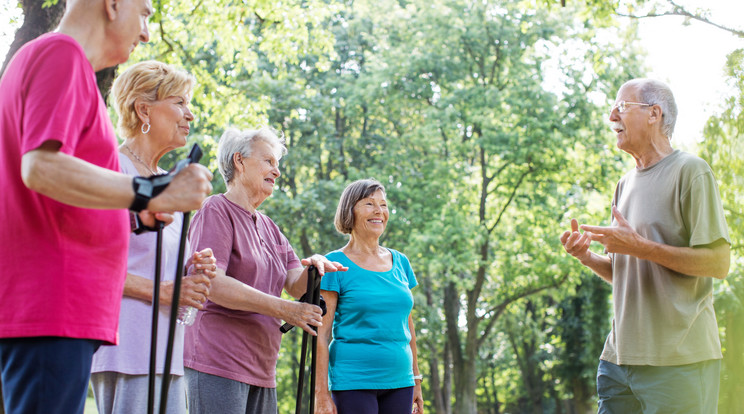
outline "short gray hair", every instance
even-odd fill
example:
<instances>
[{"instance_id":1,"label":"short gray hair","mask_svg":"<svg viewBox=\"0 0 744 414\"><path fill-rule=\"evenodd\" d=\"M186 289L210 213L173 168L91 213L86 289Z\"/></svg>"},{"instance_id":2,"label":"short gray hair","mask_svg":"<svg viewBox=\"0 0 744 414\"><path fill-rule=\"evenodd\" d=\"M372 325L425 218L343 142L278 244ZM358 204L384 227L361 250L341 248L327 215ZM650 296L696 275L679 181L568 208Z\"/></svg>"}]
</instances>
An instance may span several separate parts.
<instances>
[{"instance_id":1,"label":"short gray hair","mask_svg":"<svg viewBox=\"0 0 744 414\"><path fill-rule=\"evenodd\" d=\"M334 220L334 224L337 230L343 234L350 234L352 230L354 222L354 216L353 209L357 202L372 195L374 193L380 189L385 194L385 188L381 183L373 179L362 179L349 184L344 190L339 201Z\"/></svg>"},{"instance_id":2,"label":"short gray hair","mask_svg":"<svg viewBox=\"0 0 744 414\"><path fill-rule=\"evenodd\" d=\"M274 149L277 160L287 153L284 138L272 128L267 126L254 130L240 130L233 128L228 128L223 134L220 139L217 151L217 157L219 165L219 171L227 185L234 179L235 171L235 165L233 159L234 153L239 153L246 158L250 157L253 147L256 142L264 142L270 145Z\"/></svg>"},{"instance_id":3,"label":"short gray hair","mask_svg":"<svg viewBox=\"0 0 744 414\"><path fill-rule=\"evenodd\" d=\"M660 106L662 110L662 133L669 138L672 137L674 130L678 113L677 106L672 92L669 86L665 83L657 80L646 78L640 78L629 81L624 85L636 86L641 102Z\"/></svg>"}]
</instances>

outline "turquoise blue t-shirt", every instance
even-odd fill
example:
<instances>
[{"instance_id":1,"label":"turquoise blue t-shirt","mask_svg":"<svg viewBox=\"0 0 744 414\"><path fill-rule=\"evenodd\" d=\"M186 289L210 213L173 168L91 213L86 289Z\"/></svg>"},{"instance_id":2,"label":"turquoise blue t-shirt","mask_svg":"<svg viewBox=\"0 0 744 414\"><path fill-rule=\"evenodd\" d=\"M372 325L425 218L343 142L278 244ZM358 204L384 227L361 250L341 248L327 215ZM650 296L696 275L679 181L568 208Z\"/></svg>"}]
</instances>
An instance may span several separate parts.
<instances>
[{"instance_id":1,"label":"turquoise blue t-shirt","mask_svg":"<svg viewBox=\"0 0 744 414\"><path fill-rule=\"evenodd\" d=\"M326 273L321 280L321 289L339 293L333 326L333 339L329 347L329 388L334 391L368 389L392 389L414 386L410 343L411 335L408 326L408 319L413 306L412 288L418 284L407 257L396 250L388 249L392 253L393 264L392 269L386 272L377 272L366 270L356 265L342 251L335 251L325 255L329 260L339 262L350 269L345 272Z\"/></svg>"}]
</instances>

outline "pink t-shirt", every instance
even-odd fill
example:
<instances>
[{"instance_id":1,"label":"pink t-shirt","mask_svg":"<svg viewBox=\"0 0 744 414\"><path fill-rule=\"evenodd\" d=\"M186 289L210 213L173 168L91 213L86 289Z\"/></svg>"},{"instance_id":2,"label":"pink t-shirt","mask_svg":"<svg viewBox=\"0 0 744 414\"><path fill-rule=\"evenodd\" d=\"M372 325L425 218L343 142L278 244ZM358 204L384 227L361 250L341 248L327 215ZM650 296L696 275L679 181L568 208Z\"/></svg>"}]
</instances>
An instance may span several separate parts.
<instances>
[{"instance_id":1,"label":"pink t-shirt","mask_svg":"<svg viewBox=\"0 0 744 414\"><path fill-rule=\"evenodd\" d=\"M117 341L117 323L126 267L129 227L127 210L97 210L73 207L53 200L27 188L21 180L21 157L50 139L62 143L60 151L104 168L118 171L117 142L105 105L97 88L95 74L80 45L73 39L63 34L51 33L42 36L21 48L10 63L0 82L0 185L4 192L0 210L0 244L6 253L0 256L0 296L4 299L0 311L0 338L50 336L95 339L113 343Z\"/></svg>"},{"instance_id":2,"label":"pink t-shirt","mask_svg":"<svg viewBox=\"0 0 744 414\"><path fill-rule=\"evenodd\" d=\"M301 267L299 260L285 236L271 219L258 212L254 214L233 203L220 194L208 198L192 222L189 234L192 250L199 250L209 247L213 250L219 268L225 270L227 275L270 295L280 297L289 270ZM279 319L252 312L230 310L208 300L204 311L198 313L194 325L186 329L184 352L184 365L195 370L264 388L275 388L276 363L282 335L279 329L282 323Z\"/></svg>"}]
</instances>

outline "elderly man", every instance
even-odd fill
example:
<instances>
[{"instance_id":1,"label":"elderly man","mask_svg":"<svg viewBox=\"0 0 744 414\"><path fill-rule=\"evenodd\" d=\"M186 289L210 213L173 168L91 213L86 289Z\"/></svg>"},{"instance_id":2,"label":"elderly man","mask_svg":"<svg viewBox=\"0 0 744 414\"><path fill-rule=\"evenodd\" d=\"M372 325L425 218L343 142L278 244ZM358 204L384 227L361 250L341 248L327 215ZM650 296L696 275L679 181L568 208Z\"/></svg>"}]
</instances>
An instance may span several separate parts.
<instances>
[{"instance_id":1,"label":"elderly man","mask_svg":"<svg viewBox=\"0 0 744 414\"><path fill-rule=\"evenodd\" d=\"M600 359L597 380L600 413L716 413L721 353L712 295L712 278L725 279L730 265L730 241L716 182L710 167L700 158L672 148L670 141L676 120L677 108L671 91L667 85L651 79L634 79L624 84L619 91L609 119L617 136L617 146L635 159L637 166L619 181L612 202L612 222L610 227L579 225L575 219L571 223L572 230L562 233L561 241L566 251L613 286L614 319ZM592 240L601 243L607 255L600 255L588 250Z\"/></svg>"},{"instance_id":2,"label":"elderly man","mask_svg":"<svg viewBox=\"0 0 744 414\"><path fill-rule=\"evenodd\" d=\"M0 298L0 363L5 408L8 413L83 413L93 353L101 343L116 343L118 316L126 270L130 221L127 209L138 212L145 223L154 224L154 217L167 221L169 214L152 214L197 209L211 190L209 170L195 164L179 172L168 188L141 177L133 178L119 172L116 137L96 85L95 71L124 62L138 43L148 41L147 18L152 12L150 0L69 0L58 32L46 34L25 45L14 57L0 82L0 182L5 197L0 209L0 245L6 250L0 259Z\"/></svg>"}]
</instances>

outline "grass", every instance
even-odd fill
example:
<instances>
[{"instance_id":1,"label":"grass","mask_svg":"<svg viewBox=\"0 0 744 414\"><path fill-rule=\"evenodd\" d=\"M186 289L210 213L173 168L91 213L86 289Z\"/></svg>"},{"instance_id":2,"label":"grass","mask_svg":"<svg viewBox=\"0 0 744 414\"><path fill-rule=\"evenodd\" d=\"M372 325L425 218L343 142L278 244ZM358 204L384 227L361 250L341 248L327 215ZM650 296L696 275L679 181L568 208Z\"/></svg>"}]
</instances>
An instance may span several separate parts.
<instances>
[{"instance_id":1,"label":"grass","mask_svg":"<svg viewBox=\"0 0 744 414\"><path fill-rule=\"evenodd\" d=\"M91 387L89 383L88 393L84 410L84 414L99 414L97 407L95 403L95 400L93 396L93 392Z\"/></svg>"},{"instance_id":2,"label":"grass","mask_svg":"<svg viewBox=\"0 0 744 414\"><path fill-rule=\"evenodd\" d=\"M84 414L98 414L98 410L96 406L94 398L89 394L86 400L85 408L84 410Z\"/></svg>"}]
</instances>

